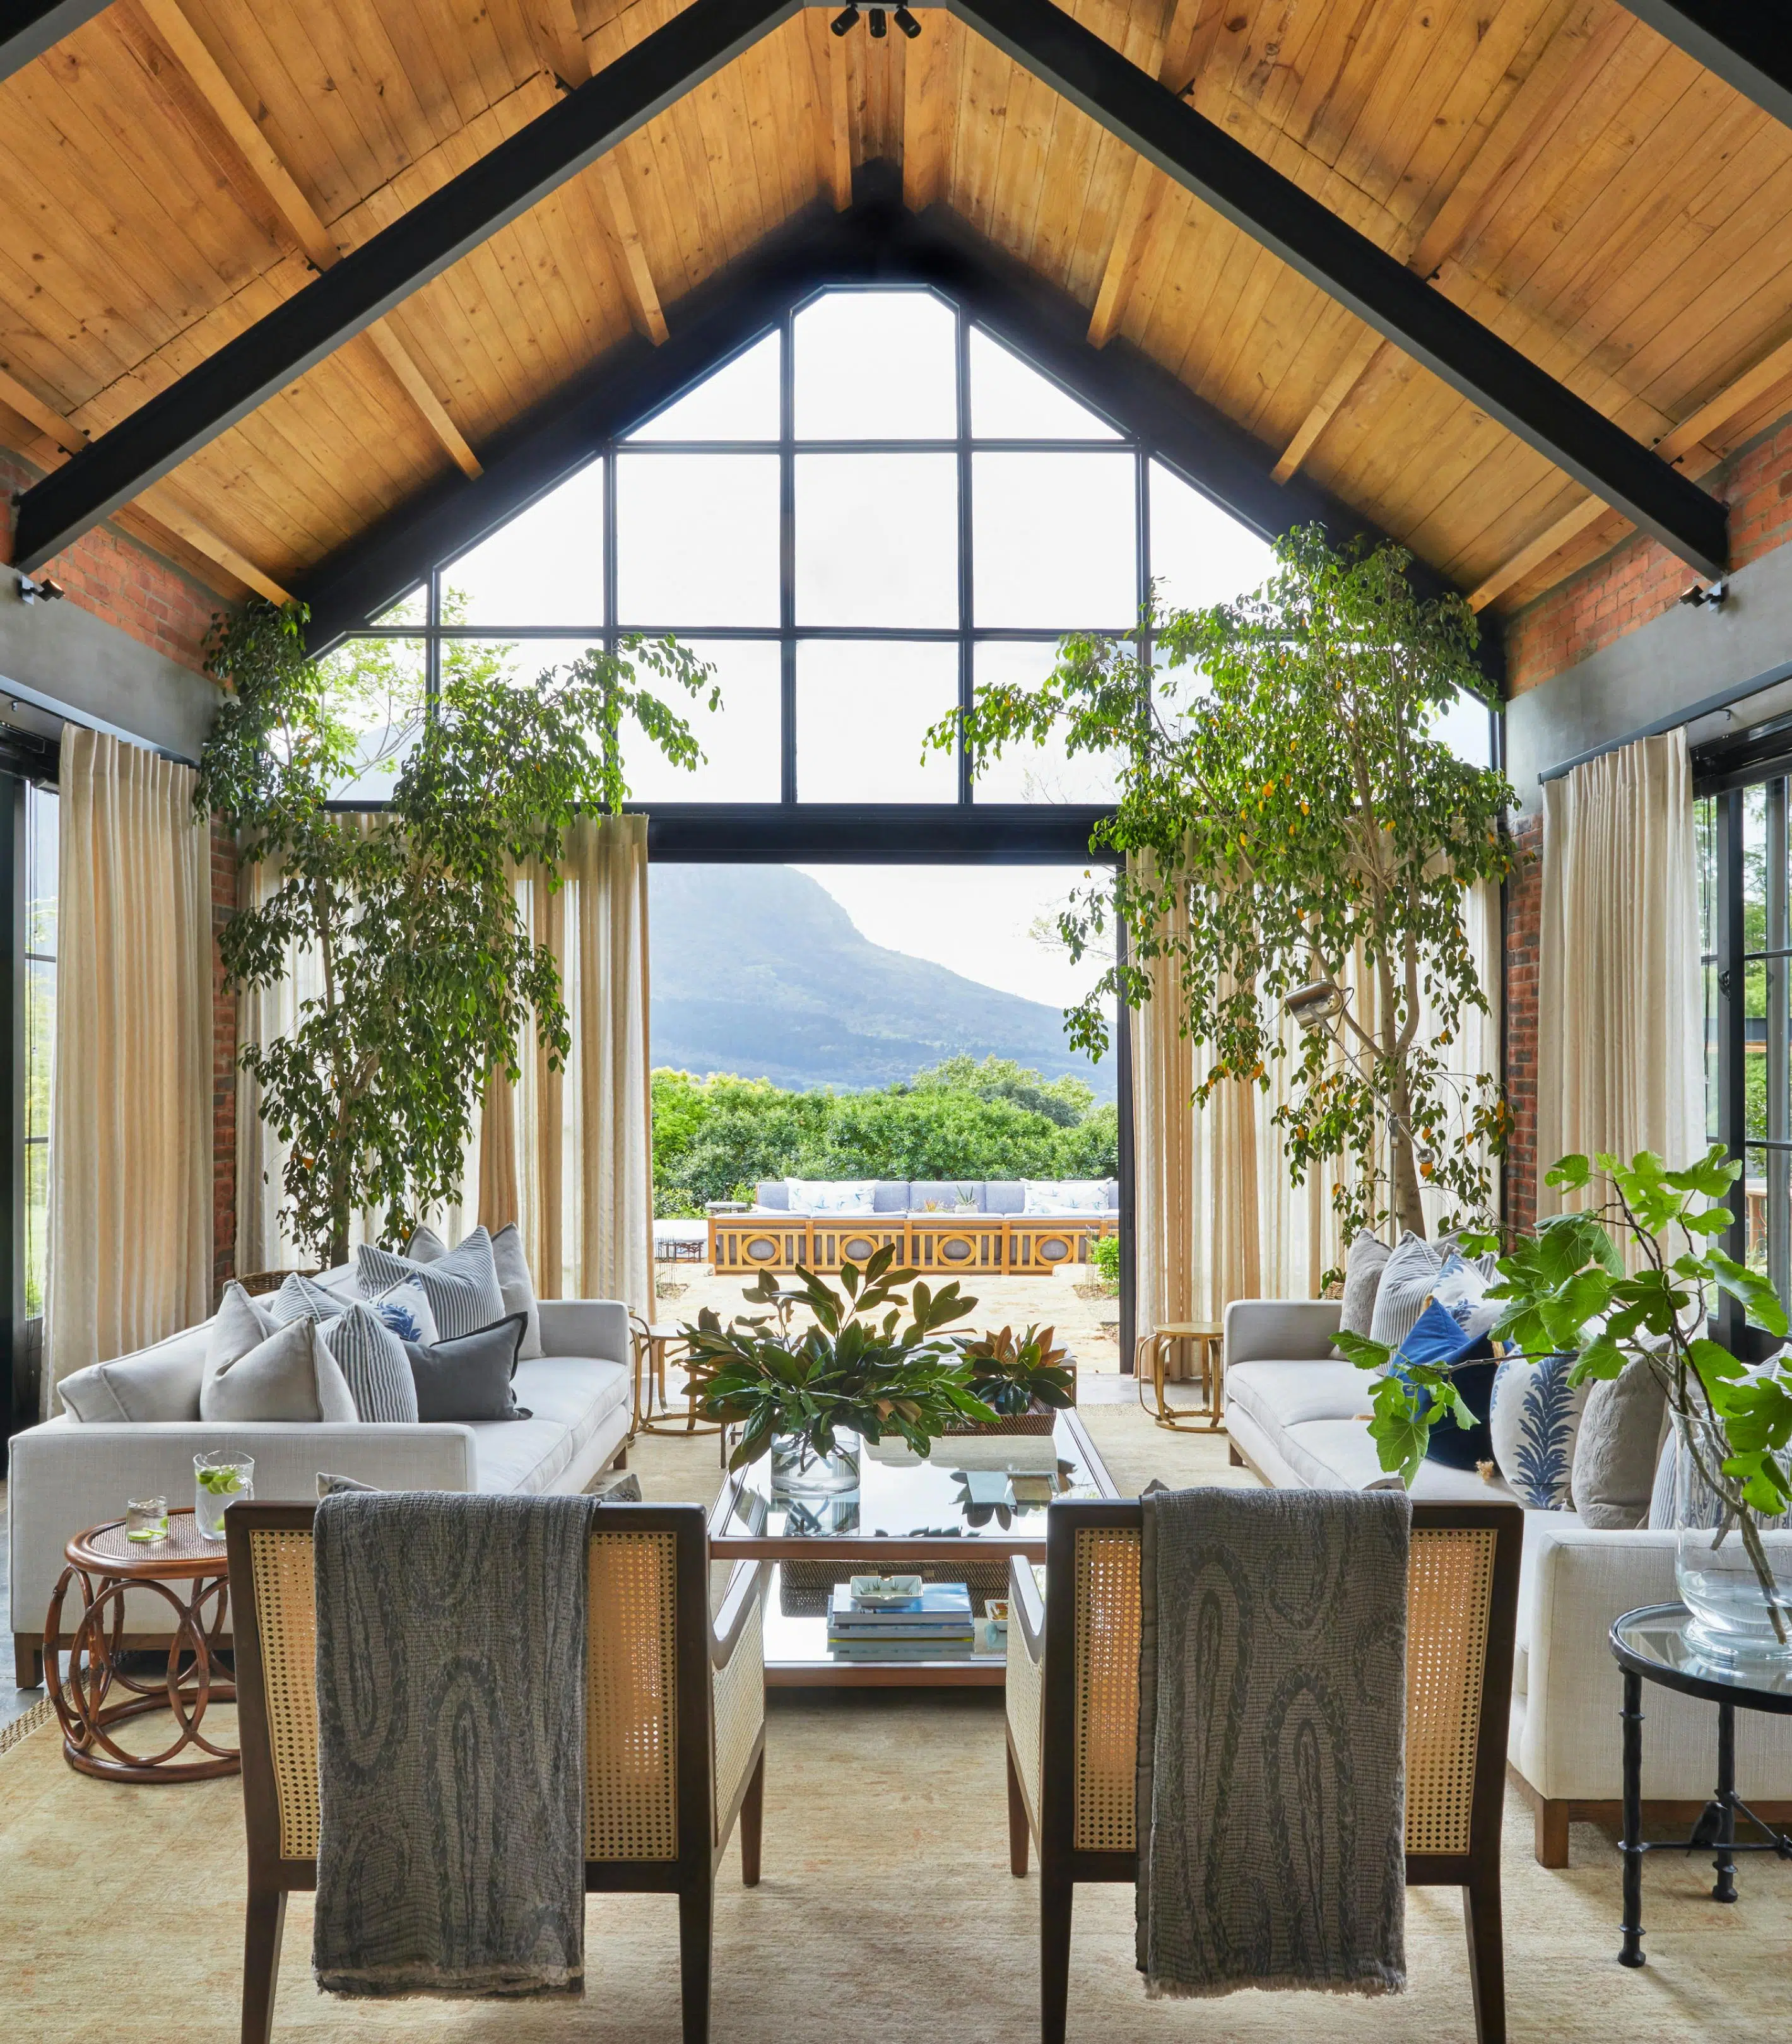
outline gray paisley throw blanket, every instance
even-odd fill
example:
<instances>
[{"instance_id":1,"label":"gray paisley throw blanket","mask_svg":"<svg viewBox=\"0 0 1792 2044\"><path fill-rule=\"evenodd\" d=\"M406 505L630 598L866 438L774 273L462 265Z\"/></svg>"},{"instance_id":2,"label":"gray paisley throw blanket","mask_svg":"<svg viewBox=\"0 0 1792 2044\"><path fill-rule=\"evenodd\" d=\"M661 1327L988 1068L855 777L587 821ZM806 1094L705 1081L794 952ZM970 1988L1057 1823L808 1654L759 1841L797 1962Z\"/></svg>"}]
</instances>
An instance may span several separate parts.
<instances>
[{"instance_id":1,"label":"gray paisley throw blanket","mask_svg":"<svg viewBox=\"0 0 1792 2044\"><path fill-rule=\"evenodd\" d=\"M504 1995L583 1991L584 1746L587 1543L594 1503L579 1497L494 1496L421 1493L334 1494L317 1504L315 1527L321 1823L312 1964L321 1988L354 1996Z\"/></svg>"},{"instance_id":2,"label":"gray paisley throw blanket","mask_svg":"<svg viewBox=\"0 0 1792 2044\"><path fill-rule=\"evenodd\" d=\"M1248 1987L1379 1994L1404 1989L1404 1740L1409 1500L1400 1493L1202 1489L1144 1497L1137 1804L1137 1963L1149 1996L1214 1996Z\"/></svg>"}]
</instances>

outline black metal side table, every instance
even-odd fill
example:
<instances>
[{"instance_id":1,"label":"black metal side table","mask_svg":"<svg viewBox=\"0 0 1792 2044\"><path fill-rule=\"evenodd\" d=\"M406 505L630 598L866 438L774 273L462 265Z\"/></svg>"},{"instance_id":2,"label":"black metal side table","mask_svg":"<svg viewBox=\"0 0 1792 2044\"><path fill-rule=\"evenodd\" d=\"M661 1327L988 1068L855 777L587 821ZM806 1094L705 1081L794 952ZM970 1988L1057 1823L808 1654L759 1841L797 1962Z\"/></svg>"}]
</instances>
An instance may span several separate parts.
<instances>
[{"instance_id":1,"label":"black metal side table","mask_svg":"<svg viewBox=\"0 0 1792 2044\"><path fill-rule=\"evenodd\" d=\"M1732 1665L1709 1656L1688 1635L1692 1615L1679 1603L1643 1608L1620 1616L1609 1629L1609 1645L1623 1675L1623 1919L1620 1964L1642 1967L1641 1861L1651 1850L1714 1849L1714 1901L1735 1902L1734 1862L1737 1852L1767 1851L1792 1861L1792 1838L1770 1827L1736 1796L1735 1782L1735 1712L1738 1708L1792 1716L1792 1663ZM1717 1792L1683 1844L1642 1840L1642 1683L1646 1680L1717 1705ZM1738 1842L1735 1832L1739 1813L1762 1836Z\"/></svg>"}]
</instances>

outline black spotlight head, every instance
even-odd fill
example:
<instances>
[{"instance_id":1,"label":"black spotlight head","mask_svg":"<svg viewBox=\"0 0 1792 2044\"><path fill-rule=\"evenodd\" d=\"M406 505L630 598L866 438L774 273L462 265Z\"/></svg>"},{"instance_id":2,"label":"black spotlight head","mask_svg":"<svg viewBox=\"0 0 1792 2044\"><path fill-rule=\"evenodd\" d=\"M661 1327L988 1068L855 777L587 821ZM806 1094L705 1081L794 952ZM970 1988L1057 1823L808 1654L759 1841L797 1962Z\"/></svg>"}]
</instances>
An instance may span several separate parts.
<instances>
[{"instance_id":1,"label":"black spotlight head","mask_svg":"<svg viewBox=\"0 0 1792 2044\"><path fill-rule=\"evenodd\" d=\"M859 10L856 4L848 4L832 21L830 25L833 33L837 36L844 36L859 21Z\"/></svg>"},{"instance_id":2,"label":"black spotlight head","mask_svg":"<svg viewBox=\"0 0 1792 2044\"><path fill-rule=\"evenodd\" d=\"M883 8L873 7L869 11L869 33L873 38L882 39L887 35L887 21L886 12Z\"/></svg>"},{"instance_id":3,"label":"black spotlight head","mask_svg":"<svg viewBox=\"0 0 1792 2044\"><path fill-rule=\"evenodd\" d=\"M921 33L921 23L905 5L894 10L893 18L896 26L906 38L912 40L918 38Z\"/></svg>"}]
</instances>

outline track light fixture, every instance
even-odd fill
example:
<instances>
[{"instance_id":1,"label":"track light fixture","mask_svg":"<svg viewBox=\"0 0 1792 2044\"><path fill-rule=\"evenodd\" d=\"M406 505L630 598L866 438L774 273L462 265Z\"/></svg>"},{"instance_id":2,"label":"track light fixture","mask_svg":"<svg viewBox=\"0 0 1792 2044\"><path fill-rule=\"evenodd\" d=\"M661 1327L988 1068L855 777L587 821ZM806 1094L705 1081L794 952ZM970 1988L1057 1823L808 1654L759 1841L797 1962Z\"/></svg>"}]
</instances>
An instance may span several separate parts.
<instances>
[{"instance_id":1,"label":"track light fixture","mask_svg":"<svg viewBox=\"0 0 1792 2044\"><path fill-rule=\"evenodd\" d=\"M1728 593L1726 579L1719 578L1707 588L1695 583L1688 587L1678 599L1681 605L1693 608L1709 607L1721 608L1725 602Z\"/></svg>"},{"instance_id":2,"label":"track light fixture","mask_svg":"<svg viewBox=\"0 0 1792 2044\"><path fill-rule=\"evenodd\" d=\"M844 37L856 23L859 17L858 6L849 3L830 23L831 30L835 36Z\"/></svg>"},{"instance_id":3,"label":"track light fixture","mask_svg":"<svg viewBox=\"0 0 1792 2044\"><path fill-rule=\"evenodd\" d=\"M892 12L896 26L906 38L913 40L923 33L918 18L906 4L890 9L879 5L867 7L869 34L875 39L882 40L886 38ZM860 10L856 0L852 0L829 23L833 35L844 37L860 19Z\"/></svg>"},{"instance_id":4,"label":"track light fixture","mask_svg":"<svg viewBox=\"0 0 1792 2044\"><path fill-rule=\"evenodd\" d=\"M883 39L887 34L887 20L886 12L883 8L873 7L869 10L869 33L875 39Z\"/></svg>"},{"instance_id":5,"label":"track light fixture","mask_svg":"<svg viewBox=\"0 0 1792 2044\"><path fill-rule=\"evenodd\" d=\"M894 10L893 18L896 26L904 36L910 40L918 38L921 33L921 23L906 6L899 6Z\"/></svg>"},{"instance_id":6,"label":"track light fixture","mask_svg":"<svg viewBox=\"0 0 1792 2044\"><path fill-rule=\"evenodd\" d=\"M17 578L17 592L20 601L28 605L40 601L50 601L61 599L66 594L63 586L50 577L44 576L35 579L21 573Z\"/></svg>"}]
</instances>

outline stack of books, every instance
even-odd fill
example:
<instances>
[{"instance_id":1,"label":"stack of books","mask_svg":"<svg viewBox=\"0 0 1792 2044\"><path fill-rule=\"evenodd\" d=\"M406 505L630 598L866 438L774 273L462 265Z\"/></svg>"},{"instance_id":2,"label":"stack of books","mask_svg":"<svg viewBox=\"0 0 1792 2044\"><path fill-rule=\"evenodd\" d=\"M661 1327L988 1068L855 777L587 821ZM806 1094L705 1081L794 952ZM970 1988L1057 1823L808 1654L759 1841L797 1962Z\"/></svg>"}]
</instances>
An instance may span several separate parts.
<instances>
[{"instance_id":1,"label":"stack of books","mask_svg":"<svg viewBox=\"0 0 1792 2044\"><path fill-rule=\"evenodd\" d=\"M971 1596L964 1584L915 1584L910 1594L895 1598L883 1594L870 1601L856 1596L850 1585L834 1585L829 1619L828 1640L831 1652L839 1658L882 1661L919 1660L967 1654L975 1643Z\"/></svg>"}]
</instances>

